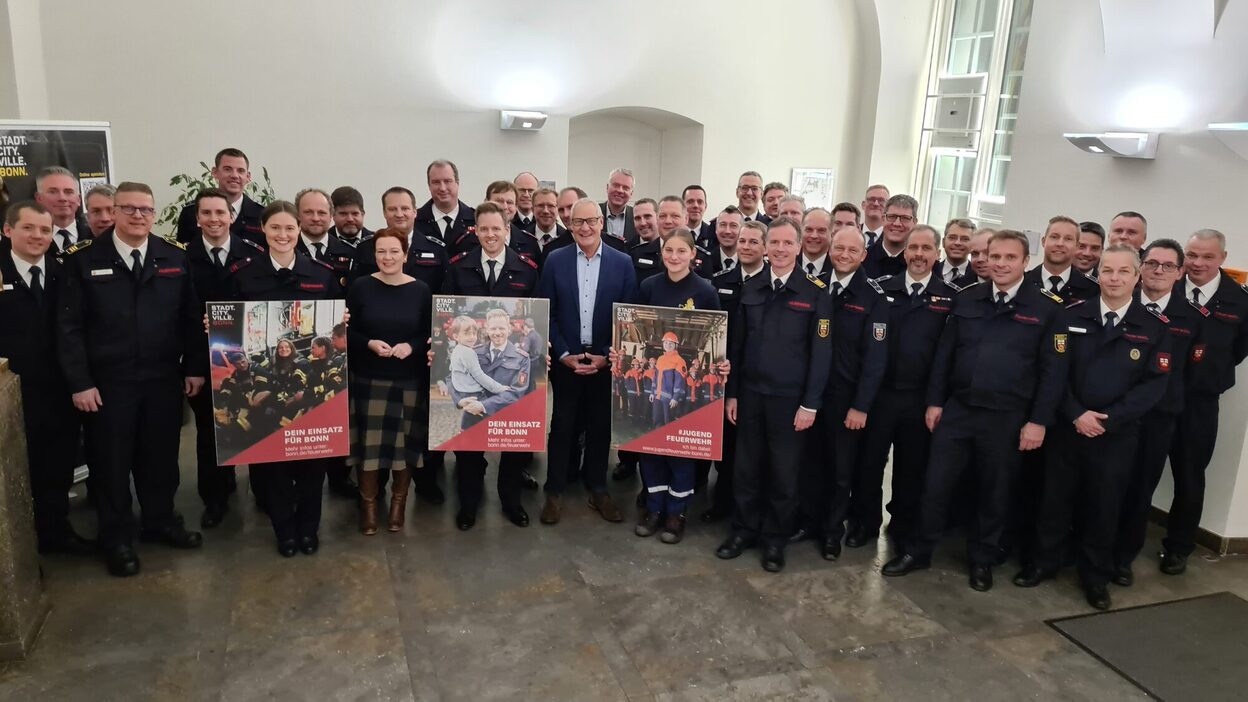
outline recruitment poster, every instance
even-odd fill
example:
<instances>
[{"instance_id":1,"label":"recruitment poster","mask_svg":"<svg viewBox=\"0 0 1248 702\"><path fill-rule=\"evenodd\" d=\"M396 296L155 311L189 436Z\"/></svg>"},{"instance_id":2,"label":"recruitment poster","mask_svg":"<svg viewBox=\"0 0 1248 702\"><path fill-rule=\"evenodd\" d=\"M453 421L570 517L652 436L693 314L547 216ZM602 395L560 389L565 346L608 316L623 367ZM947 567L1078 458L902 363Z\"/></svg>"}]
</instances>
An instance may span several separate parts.
<instances>
[{"instance_id":1,"label":"recruitment poster","mask_svg":"<svg viewBox=\"0 0 1248 702\"><path fill-rule=\"evenodd\" d=\"M549 336L549 303L546 299L435 295L432 328L433 364L431 370L429 446L434 450L542 452L546 449L547 421L547 343Z\"/></svg>"},{"instance_id":2,"label":"recruitment poster","mask_svg":"<svg viewBox=\"0 0 1248 702\"><path fill-rule=\"evenodd\" d=\"M727 357L727 312L692 310L616 303L614 307L613 347L618 355L612 370L612 423L613 443L621 450L705 460L721 460L725 377L718 372L718 364Z\"/></svg>"},{"instance_id":3,"label":"recruitment poster","mask_svg":"<svg viewBox=\"0 0 1248 702\"><path fill-rule=\"evenodd\" d=\"M336 344L332 329L344 319L345 302L341 300L208 303L211 384L218 465L234 465L344 456L349 453L347 378L347 360L344 335Z\"/></svg>"},{"instance_id":4,"label":"recruitment poster","mask_svg":"<svg viewBox=\"0 0 1248 702\"><path fill-rule=\"evenodd\" d=\"M103 122L29 122L0 120L0 186L3 190L0 202L14 202L33 199L36 190L35 177L41 169L50 166L63 166L79 177L81 197L98 184L113 182L112 170L113 164L109 123Z\"/></svg>"}]
</instances>

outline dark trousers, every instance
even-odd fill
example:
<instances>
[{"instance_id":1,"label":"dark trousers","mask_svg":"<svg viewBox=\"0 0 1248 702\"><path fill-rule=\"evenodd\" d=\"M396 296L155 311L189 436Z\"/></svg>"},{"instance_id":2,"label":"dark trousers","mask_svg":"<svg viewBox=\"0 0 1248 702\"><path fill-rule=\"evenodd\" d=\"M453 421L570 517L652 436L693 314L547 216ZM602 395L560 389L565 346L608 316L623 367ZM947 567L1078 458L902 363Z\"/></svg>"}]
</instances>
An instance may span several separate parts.
<instances>
[{"instance_id":1,"label":"dark trousers","mask_svg":"<svg viewBox=\"0 0 1248 702\"><path fill-rule=\"evenodd\" d=\"M996 562L999 556L1021 462L1021 453L1018 448L1020 431L1026 420L1024 412L994 410L967 406L958 399L950 399L944 408L942 419L932 436L931 452L920 505L919 529L914 540L907 547L907 552L918 557L929 557L943 534L949 507L964 472L973 467L977 474L976 517L975 528L968 533L968 557L973 564L990 565Z\"/></svg>"},{"instance_id":2,"label":"dark trousers","mask_svg":"<svg viewBox=\"0 0 1248 702\"><path fill-rule=\"evenodd\" d=\"M437 478L443 471L445 460L445 452L424 450L424 461L422 467L409 466L412 471L412 479L415 492L426 492L437 488Z\"/></svg>"},{"instance_id":3,"label":"dark trousers","mask_svg":"<svg viewBox=\"0 0 1248 702\"><path fill-rule=\"evenodd\" d=\"M471 513L475 514L482 502L484 490L484 478L488 463L483 452L455 451L456 486L460 508ZM522 487L522 472L529 462L531 454L526 452L502 452L500 457L497 481L497 490L502 507L509 509L520 506L520 499Z\"/></svg>"},{"instance_id":4,"label":"dark trousers","mask_svg":"<svg viewBox=\"0 0 1248 702\"><path fill-rule=\"evenodd\" d=\"M89 465L94 478L91 485L98 514L100 544L106 548L133 544L135 523L130 486L132 472L143 528L166 528L175 524L173 499L179 484L178 461L180 427L183 409L183 382L181 378L171 377L139 383L100 384L99 388L102 404L98 412L83 414L88 439Z\"/></svg>"},{"instance_id":5,"label":"dark trousers","mask_svg":"<svg viewBox=\"0 0 1248 702\"><path fill-rule=\"evenodd\" d=\"M323 488L327 466L334 459L307 459L295 461L284 461L252 465L251 469L264 496L276 538L282 541L317 535L321 517Z\"/></svg>"},{"instance_id":6,"label":"dark trousers","mask_svg":"<svg viewBox=\"0 0 1248 702\"><path fill-rule=\"evenodd\" d=\"M577 375L560 361L552 365L552 378L558 378L554 390L550 438L552 450L548 454L547 480L543 488L548 495L561 495L566 486L572 455L566 448L575 445L578 422L584 418L585 438L582 478L588 488L595 492L606 492L606 469L611 437L611 408L610 401L611 375L603 370L588 376Z\"/></svg>"},{"instance_id":7,"label":"dark trousers","mask_svg":"<svg viewBox=\"0 0 1248 702\"><path fill-rule=\"evenodd\" d=\"M825 415L827 430L825 434L812 436L807 448L822 445L822 452L814 453L807 463L831 472L831 484L824 487L824 503L827 509L820 527L826 539L841 539L845 532L845 522L848 516L852 490L856 482L860 451L865 430L851 430L845 427L845 419L852 401L851 396L838 394L829 399L825 397L824 408L820 413Z\"/></svg>"},{"instance_id":8,"label":"dark trousers","mask_svg":"<svg viewBox=\"0 0 1248 702\"><path fill-rule=\"evenodd\" d=\"M669 517L684 515L689 501L695 490L695 468L693 459L644 454L640 456L639 466L642 480L646 493L646 508L650 513L663 514Z\"/></svg>"},{"instance_id":9,"label":"dark trousers","mask_svg":"<svg viewBox=\"0 0 1248 702\"><path fill-rule=\"evenodd\" d=\"M1114 432L1091 438L1080 435L1072 427L1063 425L1049 432L1043 496L1037 522L1034 558L1036 567L1056 571L1064 563L1068 538L1078 517L1078 567L1081 580L1087 586L1104 586L1113 575L1115 566L1113 552L1124 495L1131 480L1138 441L1138 426L1123 427Z\"/></svg>"},{"instance_id":10,"label":"dark trousers","mask_svg":"<svg viewBox=\"0 0 1248 702\"><path fill-rule=\"evenodd\" d=\"M1129 568L1144 546L1152 504L1152 497L1164 471L1168 452L1176 430L1178 416L1154 411L1147 414L1141 421L1135 464L1123 501L1114 551L1115 567Z\"/></svg>"},{"instance_id":11,"label":"dark trousers","mask_svg":"<svg viewBox=\"0 0 1248 702\"><path fill-rule=\"evenodd\" d=\"M30 482L36 531L40 541L49 541L63 537L68 532L69 491L72 487L74 470L77 464L81 433L80 419L69 398L68 391L62 387L22 383L23 406Z\"/></svg>"},{"instance_id":12,"label":"dark trousers","mask_svg":"<svg viewBox=\"0 0 1248 702\"><path fill-rule=\"evenodd\" d=\"M723 512L731 512L734 505L734 467L737 450L737 427L725 419L722 443L722 459L714 462L716 474L716 480L712 495L712 509ZM700 477L701 484L705 485L709 474L709 462L699 462L700 466L705 464L707 474Z\"/></svg>"},{"instance_id":13,"label":"dark trousers","mask_svg":"<svg viewBox=\"0 0 1248 702\"><path fill-rule=\"evenodd\" d=\"M851 496L849 520L868 532L877 533L882 525L883 479L890 448L893 454L892 459L891 499L887 506L890 517L889 532L896 541L904 544L912 535L917 527L919 506L932 436L925 424L926 405L923 391L881 389L869 416L862 440L857 477Z\"/></svg>"},{"instance_id":14,"label":"dark trousers","mask_svg":"<svg viewBox=\"0 0 1248 702\"><path fill-rule=\"evenodd\" d=\"M195 397L187 398L193 412L196 428L197 487L198 493L205 506L224 505L230 495L236 488L235 466L217 466L215 438L215 427L211 389L206 385Z\"/></svg>"},{"instance_id":15,"label":"dark trousers","mask_svg":"<svg viewBox=\"0 0 1248 702\"><path fill-rule=\"evenodd\" d=\"M802 454L803 436L792 427L801 399L745 393L738 401L738 437L735 485L735 510L732 531L749 539L761 538L767 544L783 547L795 528L798 509L798 485Z\"/></svg>"},{"instance_id":16,"label":"dark trousers","mask_svg":"<svg viewBox=\"0 0 1248 702\"><path fill-rule=\"evenodd\" d=\"M1166 551L1186 556L1194 550L1196 533L1202 516L1205 490L1205 472L1213 456L1217 435L1219 408L1219 396L1190 393L1185 399L1184 409L1179 418L1170 453L1171 468L1174 481L1174 496L1167 520L1167 534L1162 543Z\"/></svg>"}]
</instances>

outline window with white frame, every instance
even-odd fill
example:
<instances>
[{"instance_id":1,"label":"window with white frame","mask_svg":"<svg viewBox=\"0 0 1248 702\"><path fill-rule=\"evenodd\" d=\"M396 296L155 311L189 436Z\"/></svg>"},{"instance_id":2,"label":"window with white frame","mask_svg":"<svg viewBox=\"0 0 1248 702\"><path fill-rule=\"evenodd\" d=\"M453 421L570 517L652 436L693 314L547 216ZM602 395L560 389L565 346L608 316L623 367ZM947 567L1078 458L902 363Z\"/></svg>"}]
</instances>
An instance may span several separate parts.
<instances>
[{"instance_id":1,"label":"window with white frame","mask_svg":"<svg viewBox=\"0 0 1248 702\"><path fill-rule=\"evenodd\" d=\"M922 220L938 226L955 217L969 217L983 224L999 224L1004 204L1033 0L941 0L934 17L934 37L917 173Z\"/></svg>"}]
</instances>

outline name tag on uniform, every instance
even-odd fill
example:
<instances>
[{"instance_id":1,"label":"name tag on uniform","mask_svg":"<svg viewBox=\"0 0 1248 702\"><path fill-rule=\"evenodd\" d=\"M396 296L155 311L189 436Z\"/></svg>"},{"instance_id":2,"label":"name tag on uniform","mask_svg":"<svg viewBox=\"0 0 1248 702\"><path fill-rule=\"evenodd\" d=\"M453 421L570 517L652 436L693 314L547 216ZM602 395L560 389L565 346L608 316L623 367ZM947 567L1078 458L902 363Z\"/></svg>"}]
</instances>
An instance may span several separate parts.
<instances>
[{"instance_id":1,"label":"name tag on uniform","mask_svg":"<svg viewBox=\"0 0 1248 702\"><path fill-rule=\"evenodd\" d=\"M430 252L422 252L420 257L423 258L435 258L435 254L434 254Z\"/></svg>"},{"instance_id":2,"label":"name tag on uniform","mask_svg":"<svg viewBox=\"0 0 1248 702\"><path fill-rule=\"evenodd\" d=\"M106 269L91 269L90 273L92 277L99 276L110 275L114 273L113 269L110 268Z\"/></svg>"},{"instance_id":3,"label":"name tag on uniform","mask_svg":"<svg viewBox=\"0 0 1248 702\"><path fill-rule=\"evenodd\" d=\"M639 258L638 261L639 264L649 265L653 265L653 260L647 259L643 259Z\"/></svg>"},{"instance_id":4,"label":"name tag on uniform","mask_svg":"<svg viewBox=\"0 0 1248 702\"><path fill-rule=\"evenodd\" d=\"M3 284L1 288L0 286L0 291L10 291L14 289L14 285L12 284Z\"/></svg>"},{"instance_id":5,"label":"name tag on uniform","mask_svg":"<svg viewBox=\"0 0 1248 702\"><path fill-rule=\"evenodd\" d=\"M1088 333L1086 328L1072 326L1068 328L1070 333L1084 334Z\"/></svg>"},{"instance_id":6,"label":"name tag on uniform","mask_svg":"<svg viewBox=\"0 0 1248 702\"><path fill-rule=\"evenodd\" d=\"M725 295L730 295L734 294L734 291L730 289L717 289L717 293Z\"/></svg>"}]
</instances>

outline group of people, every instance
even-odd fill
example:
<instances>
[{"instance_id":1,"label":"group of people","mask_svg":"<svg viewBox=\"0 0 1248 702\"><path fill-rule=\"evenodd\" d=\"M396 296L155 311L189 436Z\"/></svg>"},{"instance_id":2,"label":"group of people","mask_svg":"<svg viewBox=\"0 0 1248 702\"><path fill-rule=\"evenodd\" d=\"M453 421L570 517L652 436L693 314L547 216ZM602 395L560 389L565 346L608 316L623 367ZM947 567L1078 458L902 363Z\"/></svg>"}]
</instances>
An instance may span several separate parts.
<instances>
[{"instance_id":1,"label":"group of people","mask_svg":"<svg viewBox=\"0 0 1248 702\"><path fill-rule=\"evenodd\" d=\"M686 364L683 357L676 351L679 341L674 333L666 332L661 339L663 354L646 356L643 352L622 359L612 366L614 397L620 412L645 428L655 428L721 398L724 380L714 368L703 370L701 359L695 358Z\"/></svg>"},{"instance_id":2,"label":"group of people","mask_svg":"<svg viewBox=\"0 0 1248 702\"><path fill-rule=\"evenodd\" d=\"M1224 272L1226 238L1214 229L1149 241L1144 215L1122 211L1107 226L1055 215L1040 238L1041 261L1032 263L1032 243L1019 231L980 229L964 218L936 227L918 223L919 202L878 184L860 202L817 208L750 170L739 177L734 203L714 213L700 185L660 199L633 199L634 176L624 168L611 172L602 203L577 188L545 189L531 172L491 183L478 207L459 200L459 169L450 161L434 160L425 171L430 197L421 207L408 188L393 186L380 196L385 229L366 231L364 199L353 187L302 190L291 202L255 203L245 195L250 165L241 150L223 149L213 163L218 188L202 191L180 216L175 237L151 236L156 207L149 187L127 181L110 193L112 225L99 230L82 216L74 174L55 168L40 173L36 201L12 204L5 215L0 350L22 377L40 546L45 551L93 552L98 547L69 528L66 499L82 428L101 547L112 574L137 573L134 539L194 549L202 540L174 510L180 409L185 395L196 415L199 483L205 529L221 523L234 488L234 468L217 466L211 433L220 416L207 397L202 300L347 299L344 346L350 355L352 456L251 466L257 502L271 517L281 555L316 552L323 486L359 499L361 532L376 534L386 487L390 487L388 530L402 530L408 492L438 503L444 455L427 447L432 293L547 298L550 304L549 362L553 401L541 523L559 523L569 482L584 483L590 507L610 522L625 518L607 490L612 405L653 422L656 405L725 398L724 445L705 522L732 520L717 556L732 559L757 545L765 570L779 572L790 544L812 539L825 560L876 541L885 522L894 555L881 572L898 577L926 567L950 521L966 527L970 587L991 589L993 568L1015 555L1021 565L1013 584L1035 587L1074 559L1089 604L1110 607L1109 582L1130 586L1154 491L1168 459L1176 484L1159 568L1181 574L1194 547L1217 429L1219 396L1234 385L1234 368L1248 353L1248 292ZM612 305L617 302L729 312L728 359L707 368L664 367L612 348ZM683 537L690 498L710 481L710 462L621 452L612 479L642 478L636 533L676 544ZM525 386L532 361L486 367L475 350L482 331L470 320L449 327L458 345L444 379L454 398ZM497 492L503 513L518 527L530 524L520 496L531 477L532 455L506 451L499 460ZM472 529L483 498L485 455L456 451L457 527ZM238 358L221 389L252 399L272 374ZM883 506L883 479L892 455L892 500ZM131 509L130 474L142 509L138 524Z\"/></svg>"}]
</instances>

